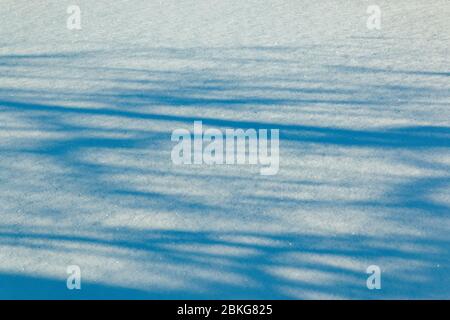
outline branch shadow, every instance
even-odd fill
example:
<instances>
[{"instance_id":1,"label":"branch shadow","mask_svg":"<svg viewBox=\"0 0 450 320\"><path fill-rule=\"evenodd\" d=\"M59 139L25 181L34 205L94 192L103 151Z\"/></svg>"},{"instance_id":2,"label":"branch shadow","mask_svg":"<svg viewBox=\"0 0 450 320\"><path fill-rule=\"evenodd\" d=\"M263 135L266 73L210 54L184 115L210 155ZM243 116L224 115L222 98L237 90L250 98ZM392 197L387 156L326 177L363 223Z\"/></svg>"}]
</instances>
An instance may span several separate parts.
<instances>
[{"instance_id":1,"label":"branch shadow","mask_svg":"<svg viewBox=\"0 0 450 320\"><path fill-rule=\"evenodd\" d=\"M165 48L141 51L141 59L206 60L214 67L173 70L159 66L143 67L90 66L90 61L106 53L56 53L1 56L0 65L7 79L47 80L41 68L60 70L52 81L84 81L102 86L77 90L47 88L0 88L0 116L23 120L19 125L6 123L0 125L0 133L8 137L25 137L0 145L1 157L43 159L64 169L58 176L65 186L75 186L80 193L92 195L101 204L107 199L116 204L125 216L138 209L152 215L163 212L192 216L196 221L222 218L240 222L234 229L228 226L223 230L185 229L120 228L110 229L100 222L94 227L82 224L80 229L98 234L88 237L66 229L62 234L57 225L50 224L46 233L37 227L28 229L6 224L1 224L0 241L4 247L25 248L44 254L51 252L100 255L104 260L109 256L145 266L154 262L155 255L162 260L158 276L173 277L185 284L178 287L153 286L142 279L142 286L89 281L80 292L67 291L64 282L45 276L32 276L15 272L0 272L0 298L110 298L127 299L156 298L248 298L273 299L327 297L351 298L422 297L445 297L448 293L448 239L439 226L432 226L423 237L398 230L398 234L374 236L257 231L249 232L246 223L265 222L290 230L280 215L272 217L271 212L281 208L287 215L292 208L302 208L308 202L340 209L347 208L409 214L424 213L445 223L450 208L447 203L434 200L430 195L449 186L448 166L444 163L438 172L448 172L438 177L424 175L393 182L382 196L367 200L312 199L306 200L260 194L249 189L262 185L281 190L293 181L298 189L307 184L311 189L320 184L312 178L306 181L282 178L270 180L245 176L175 169L170 164L170 131L176 128L191 126L193 121L202 120L205 126L224 128L280 129L280 139L294 158L313 148L345 148L344 152L369 149L375 153L395 152L422 155L448 152L450 145L450 127L444 124L348 128L335 123L319 125L303 124L300 118L276 118L288 110L302 111L307 107L326 107L334 109L361 108L362 112L408 106L431 97L430 107L445 105L449 90L424 86L394 86L369 79L369 84L347 83L336 75L327 80L302 77L302 70L283 73L299 63L294 59L280 59L280 47L233 48L225 53L215 48L185 50ZM403 269L385 275L390 288L376 296L365 288L365 265L376 260L387 260L402 266L413 265L417 274L402 275ZM448 77L448 72L388 69L347 66L322 66L325 70L332 68L341 76L359 73L389 76L393 74L421 79ZM211 199L210 190L220 185L226 190L247 184L246 192L231 190L226 201ZM30 212L42 218L55 214L69 215L42 205ZM166 189L150 186L143 188L138 177L144 177L150 182L167 185ZM189 180L204 184L206 191L196 195ZM138 258L115 252L107 249L116 249L139 253ZM105 153L105 161L93 161L88 155ZM260 118L255 110L270 110L273 116ZM178 178L191 188L184 194L179 189ZM242 51L251 52L253 57L235 58ZM30 194L48 184L30 185ZM14 170L6 160L2 166L4 172ZM128 173L127 181L110 179ZM215 276L201 276L208 270L217 270ZM29 68L29 75L17 71L17 67ZM384 223L395 221L400 217L384 217ZM269 66L281 68L278 72L266 72ZM26 192L19 189L19 198L27 200ZM390 158L394 163L406 163L406 159ZM428 168L436 165L428 163L414 166ZM134 160L150 156L149 162ZM254 118L241 114L254 111ZM74 206L74 214L82 212L81 208ZM51 66L63 60L67 65ZM258 67L256 72L246 70L254 66ZM52 133L50 138L41 132ZM18 189L12 182L8 186ZM60 71L73 70L72 74Z\"/></svg>"}]
</instances>

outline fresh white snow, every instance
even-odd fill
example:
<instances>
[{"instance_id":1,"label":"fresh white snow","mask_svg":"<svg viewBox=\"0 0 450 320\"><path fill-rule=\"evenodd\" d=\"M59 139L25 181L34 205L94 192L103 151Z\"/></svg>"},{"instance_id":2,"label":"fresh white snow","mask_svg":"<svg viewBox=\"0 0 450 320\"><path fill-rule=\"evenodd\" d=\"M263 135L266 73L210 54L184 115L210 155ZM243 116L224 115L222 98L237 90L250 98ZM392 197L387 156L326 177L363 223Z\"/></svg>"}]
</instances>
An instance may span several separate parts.
<instances>
[{"instance_id":1,"label":"fresh white snow","mask_svg":"<svg viewBox=\"0 0 450 320\"><path fill-rule=\"evenodd\" d=\"M0 4L0 298L384 298L449 298L450 185L450 2L445 0L348 1L328 0L221 1L211 0L48 1L2 0ZM280 170L276 176L260 176L258 166L173 166L171 132L179 128L191 129L197 119L210 128L271 128L280 129ZM82 273L82 291L66 290L67 265L79 265ZM382 30L367 30L367 6L377 3L382 11ZM367 266L379 265L382 272L382 290L367 290ZM67 6L80 5L82 30L66 29Z\"/></svg>"}]
</instances>

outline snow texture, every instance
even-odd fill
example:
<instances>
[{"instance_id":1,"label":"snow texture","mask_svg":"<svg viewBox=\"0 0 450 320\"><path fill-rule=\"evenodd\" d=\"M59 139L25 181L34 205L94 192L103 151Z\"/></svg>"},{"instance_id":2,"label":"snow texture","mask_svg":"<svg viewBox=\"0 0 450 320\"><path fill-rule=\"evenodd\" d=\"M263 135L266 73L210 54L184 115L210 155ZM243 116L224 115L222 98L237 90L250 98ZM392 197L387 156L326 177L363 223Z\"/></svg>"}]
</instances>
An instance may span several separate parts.
<instances>
[{"instance_id":1,"label":"snow texture","mask_svg":"<svg viewBox=\"0 0 450 320\"><path fill-rule=\"evenodd\" d=\"M126 298L213 298L328 299L450 298L449 264L450 252L450 2L446 0L347 0L223 1L209 0L50 1L1 0L0 10L0 298ZM179 128L191 129L194 120L202 120L206 128L276 128L280 130L280 172L274 176L261 176L253 166L175 166L170 159L172 130ZM82 272L82 290L66 289L67 265L79 265ZM382 11L382 30L369 30L366 26L368 5L378 4ZM377 264L382 270L382 290L368 290L366 267ZM81 7L81 30L66 29L67 7L75 3Z\"/></svg>"}]
</instances>

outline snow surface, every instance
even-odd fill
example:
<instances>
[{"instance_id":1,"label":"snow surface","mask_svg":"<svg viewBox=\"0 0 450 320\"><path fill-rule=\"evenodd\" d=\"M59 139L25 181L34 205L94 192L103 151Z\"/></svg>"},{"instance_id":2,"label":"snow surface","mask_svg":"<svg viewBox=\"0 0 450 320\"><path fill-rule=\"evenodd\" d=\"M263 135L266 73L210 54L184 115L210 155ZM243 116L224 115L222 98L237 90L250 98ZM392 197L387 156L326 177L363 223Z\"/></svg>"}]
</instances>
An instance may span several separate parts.
<instances>
[{"instance_id":1,"label":"snow surface","mask_svg":"<svg viewBox=\"0 0 450 320\"><path fill-rule=\"evenodd\" d=\"M450 298L449 263L450 143L450 2L446 0L253 1L232 0L124 1L87 0L55 1L1 0L0 11L0 298L375 298ZM245 166L174 166L170 159L172 129L192 129L193 120L202 120L205 126L220 128L280 128L280 170L277 176L260 176L258 168ZM75 264L82 268L82 291L66 290L66 266ZM66 28L67 6L78 3L82 12L82 30L72 32ZM366 289L366 267L379 264L382 271L382 290ZM382 11L382 30L366 29L367 9L369 4L378 4Z\"/></svg>"}]
</instances>

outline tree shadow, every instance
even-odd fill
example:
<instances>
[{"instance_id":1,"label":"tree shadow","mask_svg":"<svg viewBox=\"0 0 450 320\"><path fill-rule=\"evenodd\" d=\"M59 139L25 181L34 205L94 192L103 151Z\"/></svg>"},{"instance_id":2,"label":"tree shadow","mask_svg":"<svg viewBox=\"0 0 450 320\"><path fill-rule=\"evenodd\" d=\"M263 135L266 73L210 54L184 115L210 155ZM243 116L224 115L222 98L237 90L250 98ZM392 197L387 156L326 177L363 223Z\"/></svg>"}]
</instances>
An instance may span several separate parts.
<instances>
[{"instance_id":1,"label":"tree shadow","mask_svg":"<svg viewBox=\"0 0 450 320\"><path fill-rule=\"evenodd\" d=\"M448 237L445 232L449 204L431 197L439 190L448 190L449 170L447 163L413 163L403 156L449 155L450 127L443 122L432 124L356 126L334 123L312 124L292 115L315 107L319 116L327 108L336 113L358 110L359 114L373 116L395 107L406 108L426 100L431 108L444 106L449 96L447 88L385 84L370 78L363 84L350 78L357 73L413 77L417 80L448 76L447 72L324 65L322 70L335 69L337 73L326 78L322 74L305 78L303 69L295 69L297 48L250 47L225 50L212 48L186 50L166 48L145 50L137 55L145 61L163 59L175 64L187 60L192 67L172 68L154 64L150 67L118 67L108 62L92 67L91 59L107 58L107 53L53 53L1 56L0 65L5 72L1 79L23 79L66 83L59 90L46 83L36 88L3 86L0 90L0 115L18 123L4 121L0 127L4 142L0 147L4 187L1 202L13 208L35 195L35 203L26 216L1 225L0 240L2 246L46 256L56 252L62 256L73 254L80 260L99 258L98 270L112 270L107 258L139 265L145 275L126 279L127 267L118 268L117 280L98 276L98 282L89 280L80 292L66 290L64 280L55 280L49 275L22 273L5 267L0 275L0 298L273 298L330 298L445 297L448 293ZM178 127L190 128L195 120L202 120L205 126L224 128L280 129L282 151L291 164L279 177L260 177L230 168L176 168L170 164L170 132ZM319 180L321 168L308 168L318 175L299 178L296 174L305 155L330 154L350 155L367 150L372 153L361 158L362 163L387 158L390 165L405 165L434 172L391 178L380 194L358 201L349 196L337 200L332 192L321 196L321 188L333 188L337 183L331 179ZM336 220L349 209L365 213L379 228L392 227L389 232L378 235L353 234L351 229L335 233L305 227L304 232L292 232L298 221L293 214L312 205L336 213ZM109 228L110 218L72 222L70 215L97 214L111 210L111 202L125 220L142 219L132 227ZM367 291L365 268L375 261L386 265L386 289L379 294ZM194 220L183 229L174 224L168 229L158 229L149 222L164 214L170 219ZM52 190L51 182L61 187L55 197L63 195L74 197L66 207L40 196L40 191ZM412 231L397 226L409 219L423 219L424 214L434 219L421 230L414 225ZM54 174L43 168L14 167L17 163L36 160L53 166ZM359 190L364 188L350 177L337 186L345 191L345 183ZM195 67L197 61L208 61L210 68ZM89 85L71 91L73 81ZM35 261L10 253L11 260ZM294 54L293 59L279 58L287 50ZM60 228L59 218L76 229ZM55 77L49 80L42 68L52 70ZM171 278L178 281L176 286L167 284L162 279ZM314 195L307 198L297 197L305 190ZM157 278L153 284L145 279L151 273ZM25 223L32 216L42 220ZM79 199L74 190L90 200ZM384 213L378 221L374 218L380 211ZM21 183L29 177L34 183ZM340 221L323 221L332 225ZM10 179L15 173L21 178ZM36 183L36 176L44 177ZM148 270L155 263L157 268Z\"/></svg>"},{"instance_id":2,"label":"tree shadow","mask_svg":"<svg viewBox=\"0 0 450 320\"><path fill-rule=\"evenodd\" d=\"M284 234L253 232L195 232L176 230L132 230L128 229L95 231L100 234L114 234L114 239L105 239L99 236L76 236L69 234L57 234L33 232L11 232L1 228L0 237L2 243L22 247L30 246L35 250L45 250L62 253L70 247L86 252L86 246L95 245L96 251L92 253L100 259L105 253L98 248L119 248L144 254L138 259L145 259L155 253L162 257L160 262L170 270L170 266L179 266L191 271L182 276L188 287L161 289L158 283L146 284L145 276L135 275L141 283L140 288L121 288L104 282L94 283L87 280L81 291L68 291L65 286L65 279L58 280L7 274L0 275L3 297L76 299L85 298L139 299L144 298L172 299L185 298L203 299L208 298L218 299L241 298L274 299L323 297L370 298L402 297L422 286L434 290L426 294L431 297L444 297L448 283L446 266L437 269L430 266L448 261L442 258L443 251L435 251L450 245L444 240L414 239L414 246L408 237L397 237L390 239L395 245L385 244L386 239L361 236L339 236L331 237L301 234ZM365 274L364 263L359 263L360 259L368 261L385 260L400 264L427 261L428 265L415 270L416 274L402 275L386 266L386 275L383 279L386 289L377 295L365 288ZM430 288L426 281L438 277L442 282ZM120 278L127 269L115 270L115 277ZM32 242L42 240L43 245L34 248ZM214 276L209 277L201 274L209 270ZM169 275L174 278L181 277L177 271ZM156 275L163 276L160 269L155 269ZM401 248L410 245L408 251ZM136 259L130 254L129 260ZM82 276L84 270L81 262Z\"/></svg>"}]
</instances>

